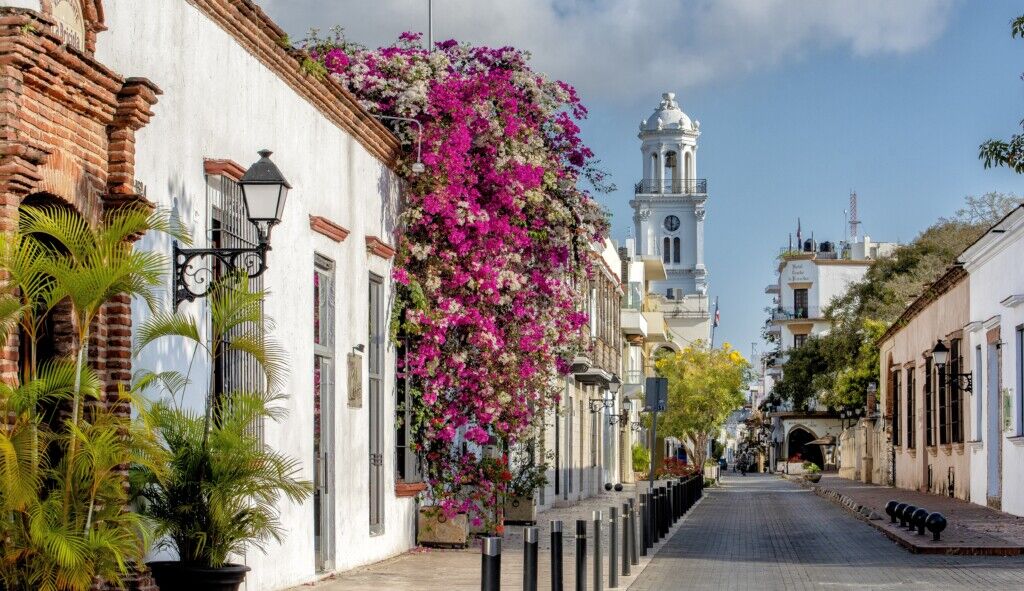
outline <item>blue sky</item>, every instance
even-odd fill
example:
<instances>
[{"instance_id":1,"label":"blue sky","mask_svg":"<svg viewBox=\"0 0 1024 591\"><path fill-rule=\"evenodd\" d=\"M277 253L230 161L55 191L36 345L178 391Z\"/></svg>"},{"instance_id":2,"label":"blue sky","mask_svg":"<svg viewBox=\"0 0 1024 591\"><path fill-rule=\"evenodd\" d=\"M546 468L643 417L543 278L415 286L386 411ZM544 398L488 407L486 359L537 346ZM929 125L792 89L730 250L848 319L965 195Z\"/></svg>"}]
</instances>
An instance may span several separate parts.
<instances>
[{"instance_id":1,"label":"blue sky","mask_svg":"<svg viewBox=\"0 0 1024 591\"><path fill-rule=\"evenodd\" d=\"M774 278L774 259L801 217L805 235L813 231L818 239L842 240L849 190L857 190L862 231L876 240L909 240L939 217L951 215L967 195L996 190L1024 195L1024 178L1004 170L985 170L977 157L978 144L991 137L1009 137L1024 114L1024 41L1009 38L1009 21L1024 10L1019 3L1003 0L968 3L962 0L865 0L858 2L783 0L519 0L500 3L434 0L435 37L525 47L534 53L535 67L578 86L591 114L583 133L620 190L600 198L613 214L613 237L622 240L632 223L628 202L641 170L637 124L655 108L663 91L674 91L684 111L702 123L697 176L710 179L705 249L713 296L720 296L722 317L719 335L747 354L755 341L761 349L760 331L770 299L762 291ZM425 2L417 0L257 0L284 28L298 37L312 25L342 24L351 38L372 45L386 42L405 30L424 30Z\"/></svg>"}]
</instances>

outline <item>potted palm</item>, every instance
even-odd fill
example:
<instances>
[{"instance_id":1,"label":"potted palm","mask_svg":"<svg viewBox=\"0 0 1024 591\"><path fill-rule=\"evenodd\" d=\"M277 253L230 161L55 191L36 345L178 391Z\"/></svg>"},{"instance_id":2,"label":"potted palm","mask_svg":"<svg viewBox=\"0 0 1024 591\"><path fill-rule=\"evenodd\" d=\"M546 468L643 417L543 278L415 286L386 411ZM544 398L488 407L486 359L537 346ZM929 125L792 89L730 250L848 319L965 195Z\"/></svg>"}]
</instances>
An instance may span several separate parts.
<instances>
[{"instance_id":1,"label":"potted palm","mask_svg":"<svg viewBox=\"0 0 1024 591\"><path fill-rule=\"evenodd\" d=\"M190 341L197 351L204 351L213 368L220 357L229 353L252 356L260 365L266 387L259 391L207 392L205 407L198 411L189 409L180 399L189 378L165 374L142 374L140 383L163 390L162 399L151 407L146 416L170 458L163 471L140 465L132 473L132 487L142 513L154 521L161 546L177 552L178 560L148 562L161 589L190 589L194 591L221 591L238 589L250 567L230 562L230 558L251 547L263 550L269 540L281 540L285 531L279 520L278 503L283 496L296 503L305 500L312 492L311 483L298 478L300 463L265 446L253 426L283 417L278 393L282 377L282 352L266 335L266 323L262 313L263 293L249 291L247 279L230 276L216 285L210 295L211 335L205 341L196 319L172 314L156 314L138 330L138 349L163 338L176 335Z\"/></svg>"},{"instance_id":2,"label":"potted palm","mask_svg":"<svg viewBox=\"0 0 1024 591\"><path fill-rule=\"evenodd\" d=\"M804 479L813 483L818 483L821 479L821 468L815 463L808 461L804 461L802 465L804 473Z\"/></svg>"}]
</instances>

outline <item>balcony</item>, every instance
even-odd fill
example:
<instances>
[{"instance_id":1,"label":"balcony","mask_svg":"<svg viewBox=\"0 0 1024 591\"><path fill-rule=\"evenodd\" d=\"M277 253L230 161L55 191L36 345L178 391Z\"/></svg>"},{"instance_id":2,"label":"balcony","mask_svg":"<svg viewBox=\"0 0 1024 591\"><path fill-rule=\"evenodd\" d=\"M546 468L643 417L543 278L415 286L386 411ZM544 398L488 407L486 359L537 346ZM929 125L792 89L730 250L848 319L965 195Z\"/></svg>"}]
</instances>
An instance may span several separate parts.
<instances>
[{"instance_id":1,"label":"balcony","mask_svg":"<svg viewBox=\"0 0 1024 591\"><path fill-rule=\"evenodd\" d=\"M656 342L668 342L668 332L663 313L659 311L643 311L642 313L648 325L648 332L647 337L649 341Z\"/></svg>"},{"instance_id":2,"label":"balcony","mask_svg":"<svg viewBox=\"0 0 1024 591\"><path fill-rule=\"evenodd\" d=\"M780 287L778 283L772 283L767 286L764 290L766 294L776 294L780 293Z\"/></svg>"},{"instance_id":3,"label":"balcony","mask_svg":"<svg viewBox=\"0 0 1024 591\"><path fill-rule=\"evenodd\" d=\"M625 308L621 310L621 330L624 335L639 336L646 337L648 333L648 325L647 320L639 309Z\"/></svg>"},{"instance_id":4,"label":"balcony","mask_svg":"<svg viewBox=\"0 0 1024 591\"><path fill-rule=\"evenodd\" d=\"M771 321L776 322L798 320L811 320L823 318L821 308L814 306L807 307L779 307L771 311Z\"/></svg>"},{"instance_id":5,"label":"balcony","mask_svg":"<svg viewBox=\"0 0 1024 591\"><path fill-rule=\"evenodd\" d=\"M681 195L707 195L707 179L662 179L652 178L650 179L642 179L635 184L635 194L658 194Z\"/></svg>"}]
</instances>

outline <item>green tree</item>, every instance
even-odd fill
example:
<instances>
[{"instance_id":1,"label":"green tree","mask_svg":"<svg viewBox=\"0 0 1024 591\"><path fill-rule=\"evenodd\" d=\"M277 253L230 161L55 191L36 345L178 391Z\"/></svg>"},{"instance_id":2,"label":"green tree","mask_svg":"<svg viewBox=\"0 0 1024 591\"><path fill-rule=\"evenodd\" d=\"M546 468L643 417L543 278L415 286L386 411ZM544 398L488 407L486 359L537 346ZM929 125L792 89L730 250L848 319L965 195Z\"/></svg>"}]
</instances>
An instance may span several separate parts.
<instances>
[{"instance_id":1,"label":"green tree","mask_svg":"<svg viewBox=\"0 0 1024 591\"><path fill-rule=\"evenodd\" d=\"M1013 134L1009 140L989 140L980 145L979 152L979 158L983 160L986 168L993 167L1006 166L1018 173L1024 172L1024 134ZM1024 37L1024 16L1019 16L1011 22L1011 38ZM1019 124L1024 127L1024 119Z\"/></svg>"},{"instance_id":2,"label":"green tree","mask_svg":"<svg viewBox=\"0 0 1024 591\"><path fill-rule=\"evenodd\" d=\"M702 466L706 460L709 439L721 429L730 413L745 403L745 389L750 377L750 364L726 342L719 348L713 349L701 341L679 352L660 356L656 361L656 372L668 379L669 385L667 410L658 416L658 431L666 436L678 437L685 444L688 456L696 466Z\"/></svg>"}]
</instances>

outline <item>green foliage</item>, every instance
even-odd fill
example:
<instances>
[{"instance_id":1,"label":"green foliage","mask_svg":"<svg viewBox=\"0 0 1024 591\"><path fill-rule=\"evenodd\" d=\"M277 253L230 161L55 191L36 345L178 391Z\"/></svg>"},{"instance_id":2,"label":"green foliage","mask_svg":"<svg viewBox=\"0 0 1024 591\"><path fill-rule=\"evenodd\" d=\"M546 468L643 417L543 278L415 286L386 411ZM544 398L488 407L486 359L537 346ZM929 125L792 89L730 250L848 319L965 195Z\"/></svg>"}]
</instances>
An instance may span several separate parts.
<instances>
[{"instance_id":1,"label":"green foliage","mask_svg":"<svg viewBox=\"0 0 1024 591\"><path fill-rule=\"evenodd\" d=\"M802 465L804 472L808 474L817 474L821 472L821 468L816 464L812 462L808 461L804 461Z\"/></svg>"},{"instance_id":2,"label":"green foliage","mask_svg":"<svg viewBox=\"0 0 1024 591\"><path fill-rule=\"evenodd\" d=\"M725 452L725 444L717 440L713 442L712 449L712 457L714 460L718 460L722 458Z\"/></svg>"},{"instance_id":3,"label":"green foliage","mask_svg":"<svg viewBox=\"0 0 1024 591\"><path fill-rule=\"evenodd\" d=\"M655 364L659 375L669 378L668 409L659 415L658 433L676 437L687 445L687 453L696 465L701 465L706 458L707 443L711 434L717 433L731 412L742 406L745 401L745 388L750 376L750 366L740 353L724 343L721 348L712 349L701 341L678 352L659 357Z\"/></svg>"},{"instance_id":4,"label":"green foliage","mask_svg":"<svg viewBox=\"0 0 1024 591\"><path fill-rule=\"evenodd\" d=\"M984 168L1006 166L1018 173L1024 172L1024 134L1014 134L1007 140L989 140L979 145L979 158L983 160ZM1020 16L1011 21L1011 34L1012 38L1024 37L1024 16ZM1024 119L1018 124L1024 127Z\"/></svg>"},{"instance_id":5,"label":"green foliage","mask_svg":"<svg viewBox=\"0 0 1024 591\"><path fill-rule=\"evenodd\" d=\"M537 462L532 438L529 444L515 445L509 459L512 476L506 490L507 495L526 498L534 496L535 492L549 483L546 474L550 466L547 461ZM554 456L552 451L548 453L549 458Z\"/></svg>"},{"instance_id":6,"label":"green foliage","mask_svg":"<svg viewBox=\"0 0 1024 591\"><path fill-rule=\"evenodd\" d=\"M106 402L84 404L101 398L102 383L93 370L85 365L85 346L80 347L68 358L38 359L38 346L48 317L60 306L75 323L79 343L88 343L89 327L98 310L117 293L146 296L160 274L159 261L149 254L136 252L131 245L131 236L155 229L168 229L160 217L129 207L108 214L98 226L91 225L65 209L21 207L18 231L0 237L0 269L8 279L0 292L0 340L4 343L18 329L22 355L19 385L0 384L0 412L5 418L0 435L0 513L0 586L9 591L86 591L100 578L115 587L122 587L131 564L143 560L152 533L140 515L124 510L128 502L123 467L135 464L159 471L164 455L142 419L132 420L125 415L134 400L131 392L108 393ZM72 410L69 419L61 415L63 409Z\"/></svg>"},{"instance_id":7,"label":"green foliage","mask_svg":"<svg viewBox=\"0 0 1024 591\"><path fill-rule=\"evenodd\" d=\"M141 506L141 512L155 521L159 536L166 536L161 543L176 550L181 560L212 567L222 566L231 554L241 554L249 545L263 550L266 541L282 539L284 532L276 506L283 496L296 503L311 495L311 484L298 478L302 467L296 460L275 452L259 440L256 427L266 420L279 420L285 414L276 391L283 382L283 351L265 335L268 326L262 315L263 292L250 292L246 278L229 276L210 293L210 320L166 314L153 315L139 330L139 348L166 337L186 338L206 354L212 368L220 357L229 353L252 357L262 369L266 389L254 392L233 391L219 397L208 391L203 414L184 409L179 398L190 379L184 375L144 373L138 375L137 384L164 389L167 396L147 413L150 427L158 434L169 458L169 465L161 471L137 464L132 473L132 489ZM211 323L210 341L201 340L200 321Z\"/></svg>"},{"instance_id":8,"label":"green foliage","mask_svg":"<svg viewBox=\"0 0 1024 591\"><path fill-rule=\"evenodd\" d=\"M647 472L650 468L651 457L649 451L639 443L634 443L631 450L632 456L632 464L634 472Z\"/></svg>"}]
</instances>

